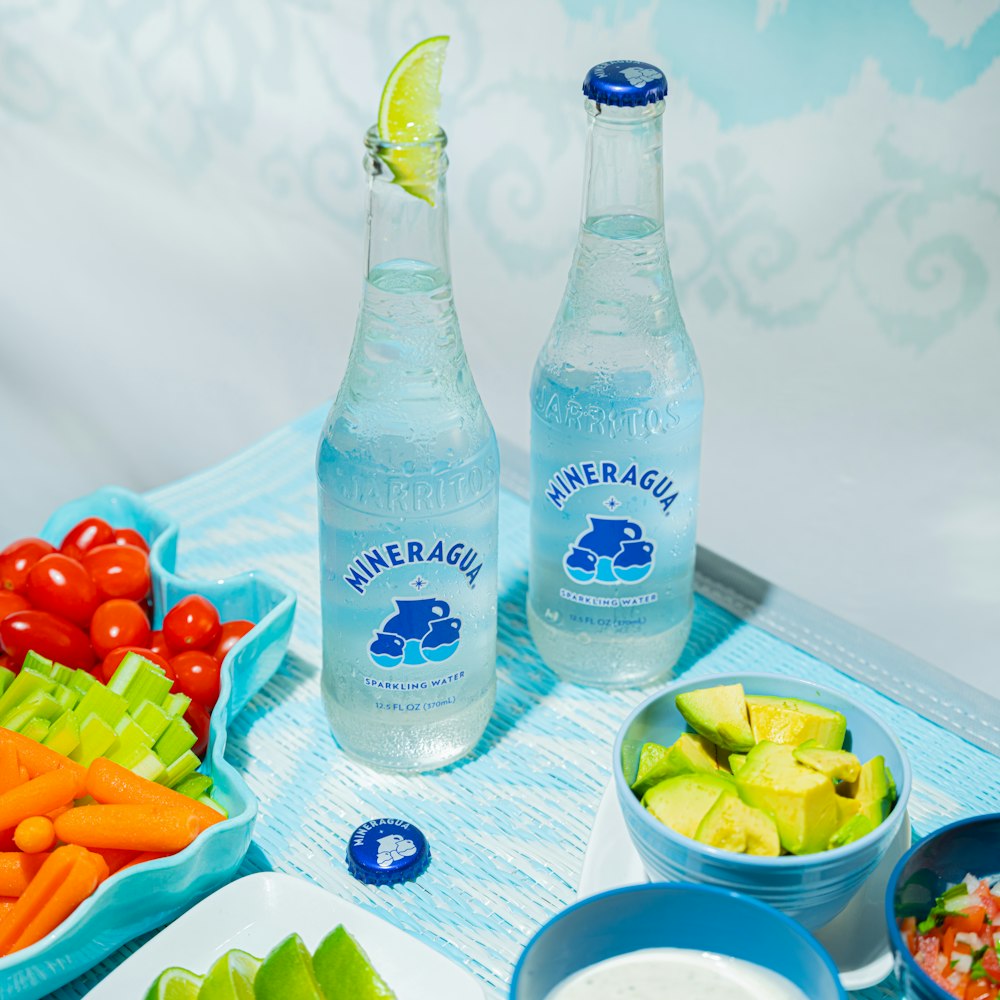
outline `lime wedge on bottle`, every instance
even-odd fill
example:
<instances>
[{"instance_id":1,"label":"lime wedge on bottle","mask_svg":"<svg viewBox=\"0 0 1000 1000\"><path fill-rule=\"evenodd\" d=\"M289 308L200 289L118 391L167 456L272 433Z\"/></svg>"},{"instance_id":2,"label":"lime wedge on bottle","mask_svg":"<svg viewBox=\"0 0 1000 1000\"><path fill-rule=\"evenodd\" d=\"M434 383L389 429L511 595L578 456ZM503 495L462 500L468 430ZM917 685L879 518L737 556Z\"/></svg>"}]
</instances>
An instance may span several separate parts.
<instances>
[{"instance_id":1,"label":"lime wedge on bottle","mask_svg":"<svg viewBox=\"0 0 1000 1000\"><path fill-rule=\"evenodd\" d=\"M170 967L163 971L147 992L145 1000L197 1000L203 977L194 974L187 970L176 967Z\"/></svg>"},{"instance_id":2,"label":"lime wedge on bottle","mask_svg":"<svg viewBox=\"0 0 1000 1000\"><path fill-rule=\"evenodd\" d=\"M293 934L276 946L267 956L258 970L254 983L255 1000L326 1000L314 974L310 953L299 935Z\"/></svg>"},{"instance_id":3,"label":"lime wedge on bottle","mask_svg":"<svg viewBox=\"0 0 1000 1000\"><path fill-rule=\"evenodd\" d=\"M217 960L205 977L198 995L198 1000L254 1000L254 980L262 961L239 949L232 949Z\"/></svg>"},{"instance_id":4,"label":"lime wedge on bottle","mask_svg":"<svg viewBox=\"0 0 1000 1000\"><path fill-rule=\"evenodd\" d=\"M339 924L320 944L313 955L313 965L317 980L329 1000L396 1000L395 995L375 970L361 946L343 926Z\"/></svg>"},{"instance_id":5,"label":"lime wedge on bottle","mask_svg":"<svg viewBox=\"0 0 1000 1000\"><path fill-rule=\"evenodd\" d=\"M438 119L441 77L449 36L435 36L419 42L402 57L390 73L381 96L378 117L378 133L382 140L395 143L420 143L433 138L439 130ZM438 149L432 146L416 146L411 148L392 150L385 156L395 179L408 192L432 204L437 177Z\"/></svg>"}]
</instances>

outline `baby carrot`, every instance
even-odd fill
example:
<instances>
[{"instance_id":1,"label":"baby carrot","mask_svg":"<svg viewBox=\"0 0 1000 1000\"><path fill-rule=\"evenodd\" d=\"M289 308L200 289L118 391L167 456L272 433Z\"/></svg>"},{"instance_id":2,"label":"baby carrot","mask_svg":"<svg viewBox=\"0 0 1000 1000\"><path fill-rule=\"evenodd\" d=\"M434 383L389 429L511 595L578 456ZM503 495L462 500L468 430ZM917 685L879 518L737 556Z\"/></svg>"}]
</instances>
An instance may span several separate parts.
<instances>
[{"instance_id":1,"label":"baby carrot","mask_svg":"<svg viewBox=\"0 0 1000 1000\"><path fill-rule=\"evenodd\" d=\"M44 814L69 802L83 794L83 777L65 768L40 775L0 795L0 830L15 826L24 819Z\"/></svg>"},{"instance_id":2,"label":"baby carrot","mask_svg":"<svg viewBox=\"0 0 1000 1000\"><path fill-rule=\"evenodd\" d=\"M122 766L105 758L98 758L92 762L87 772L86 792L98 802L106 804L145 804L187 809L193 816L198 817L202 828L224 820L223 816L215 810L187 796L135 774Z\"/></svg>"},{"instance_id":3,"label":"baby carrot","mask_svg":"<svg viewBox=\"0 0 1000 1000\"><path fill-rule=\"evenodd\" d=\"M12 908L16 901L16 899L12 897L0 897L0 921L5 916L8 911Z\"/></svg>"},{"instance_id":4,"label":"baby carrot","mask_svg":"<svg viewBox=\"0 0 1000 1000\"><path fill-rule=\"evenodd\" d=\"M139 860L143 855L133 850L110 848L104 848L90 847L91 852L102 857L108 866L109 874L113 874Z\"/></svg>"},{"instance_id":5,"label":"baby carrot","mask_svg":"<svg viewBox=\"0 0 1000 1000\"><path fill-rule=\"evenodd\" d=\"M18 951L29 946L42 938L68 917L84 899L88 898L107 875L107 868L102 859L83 849L71 847L60 848L50 856L51 878L42 878L47 874L44 866L0 925L0 954ZM66 861L59 859L59 865L53 865L53 859L67 851ZM38 893L34 891L35 883L43 882Z\"/></svg>"},{"instance_id":6,"label":"baby carrot","mask_svg":"<svg viewBox=\"0 0 1000 1000\"><path fill-rule=\"evenodd\" d=\"M151 861L170 856L168 852L163 852L149 851L137 855L121 867L119 870L123 870Z\"/></svg>"},{"instance_id":7,"label":"baby carrot","mask_svg":"<svg viewBox=\"0 0 1000 1000\"><path fill-rule=\"evenodd\" d=\"M59 753L16 732L0 727L0 744L13 745L17 751L20 765L25 768L31 778L58 769L65 769L83 776L87 769Z\"/></svg>"},{"instance_id":8,"label":"baby carrot","mask_svg":"<svg viewBox=\"0 0 1000 1000\"><path fill-rule=\"evenodd\" d=\"M197 817L188 810L156 805L134 804L81 806L70 810L55 820L56 835L61 841L86 847L112 848L173 853L187 847L204 828Z\"/></svg>"},{"instance_id":9,"label":"baby carrot","mask_svg":"<svg viewBox=\"0 0 1000 1000\"><path fill-rule=\"evenodd\" d=\"M61 848L47 856L16 903L0 922L0 956L8 954L13 944L47 900L64 881L77 860L87 853L82 848L71 846Z\"/></svg>"},{"instance_id":10,"label":"baby carrot","mask_svg":"<svg viewBox=\"0 0 1000 1000\"><path fill-rule=\"evenodd\" d=\"M0 853L0 897L18 897L23 894L32 879L48 857L48 854L27 855L20 851Z\"/></svg>"},{"instance_id":11,"label":"baby carrot","mask_svg":"<svg viewBox=\"0 0 1000 1000\"><path fill-rule=\"evenodd\" d=\"M17 825L14 836L16 845L24 852L28 854L34 854L51 850L55 843L55 834L52 820L45 816L33 816L23 820Z\"/></svg>"},{"instance_id":12,"label":"baby carrot","mask_svg":"<svg viewBox=\"0 0 1000 1000\"><path fill-rule=\"evenodd\" d=\"M0 742L0 795L21 784L20 769L16 747L10 742Z\"/></svg>"}]
</instances>

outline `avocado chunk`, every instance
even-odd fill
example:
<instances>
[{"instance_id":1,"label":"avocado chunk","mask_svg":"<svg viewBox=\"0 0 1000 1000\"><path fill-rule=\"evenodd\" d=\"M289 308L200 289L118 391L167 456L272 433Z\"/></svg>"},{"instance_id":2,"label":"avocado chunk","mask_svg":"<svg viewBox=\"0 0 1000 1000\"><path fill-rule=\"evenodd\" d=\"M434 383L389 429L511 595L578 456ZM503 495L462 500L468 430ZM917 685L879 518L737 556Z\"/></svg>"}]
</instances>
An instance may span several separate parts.
<instances>
[{"instance_id":1,"label":"avocado chunk","mask_svg":"<svg viewBox=\"0 0 1000 1000\"><path fill-rule=\"evenodd\" d=\"M729 769L731 774L735 775L746 760L746 754L734 754L729 755L728 759Z\"/></svg>"},{"instance_id":2,"label":"avocado chunk","mask_svg":"<svg viewBox=\"0 0 1000 1000\"><path fill-rule=\"evenodd\" d=\"M838 826L844 825L847 821L860 814L860 805L856 799L839 794L839 790L844 787L843 783L837 787L838 793L836 797L836 802L838 818Z\"/></svg>"},{"instance_id":3,"label":"avocado chunk","mask_svg":"<svg viewBox=\"0 0 1000 1000\"><path fill-rule=\"evenodd\" d=\"M823 749L838 750L842 748L846 732L846 719L842 713L799 699L770 696L747 696L746 701L753 738L758 742L766 740L774 743L797 746L809 740L816 740L815 746Z\"/></svg>"},{"instance_id":4,"label":"avocado chunk","mask_svg":"<svg viewBox=\"0 0 1000 1000\"><path fill-rule=\"evenodd\" d=\"M702 736L684 732L669 748L655 743L645 743L641 751L636 779L631 788L639 798L660 781L679 774L697 772L715 772L718 768L714 746Z\"/></svg>"},{"instance_id":5,"label":"avocado chunk","mask_svg":"<svg viewBox=\"0 0 1000 1000\"><path fill-rule=\"evenodd\" d=\"M883 757L879 755L864 763L855 782L844 782L837 790L843 789L843 794L854 799L858 804L858 814L867 818L874 828L886 819L891 811L896 795L895 783Z\"/></svg>"},{"instance_id":6,"label":"avocado chunk","mask_svg":"<svg viewBox=\"0 0 1000 1000\"><path fill-rule=\"evenodd\" d=\"M855 815L841 826L837 830L831 837L828 846L832 849L846 845L861 838L871 832L875 828L865 815Z\"/></svg>"},{"instance_id":7,"label":"avocado chunk","mask_svg":"<svg viewBox=\"0 0 1000 1000\"><path fill-rule=\"evenodd\" d=\"M695 833L695 839L705 844L727 850L761 856L778 856L781 852L780 840L775 822L770 816L758 809L747 805L739 797L722 794L703 818Z\"/></svg>"},{"instance_id":8,"label":"avocado chunk","mask_svg":"<svg viewBox=\"0 0 1000 1000\"><path fill-rule=\"evenodd\" d=\"M735 778L740 797L747 804L762 810L775 820L782 848L794 854L808 854L825 850L838 825L837 797L831 780L795 760L793 748L765 740L751 750Z\"/></svg>"},{"instance_id":9,"label":"avocado chunk","mask_svg":"<svg viewBox=\"0 0 1000 1000\"><path fill-rule=\"evenodd\" d=\"M675 699L676 708L692 728L706 738L725 750L743 752L750 749L755 741L747 715L747 705L743 687L739 683L732 685L722 685L678 694Z\"/></svg>"},{"instance_id":10,"label":"avocado chunk","mask_svg":"<svg viewBox=\"0 0 1000 1000\"><path fill-rule=\"evenodd\" d=\"M653 816L677 832L694 839L699 823L721 795L736 795L736 786L731 778L718 772L711 773L699 772L674 776L658 783L643 795L642 804Z\"/></svg>"},{"instance_id":11,"label":"avocado chunk","mask_svg":"<svg viewBox=\"0 0 1000 1000\"><path fill-rule=\"evenodd\" d=\"M840 750L829 750L804 744L793 751L793 755L799 763L809 767L832 780L853 782L858 778L861 768L861 761L851 752Z\"/></svg>"}]
</instances>

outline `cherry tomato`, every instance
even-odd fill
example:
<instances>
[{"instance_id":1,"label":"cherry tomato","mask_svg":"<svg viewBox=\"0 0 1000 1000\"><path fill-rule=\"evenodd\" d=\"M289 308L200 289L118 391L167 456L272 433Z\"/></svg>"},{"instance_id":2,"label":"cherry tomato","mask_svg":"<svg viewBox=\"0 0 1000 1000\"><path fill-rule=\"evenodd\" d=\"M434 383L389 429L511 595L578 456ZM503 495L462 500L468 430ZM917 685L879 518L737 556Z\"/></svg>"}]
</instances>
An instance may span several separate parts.
<instances>
[{"instance_id":1,"label":"cherry tomato","mask_svg":"<svg viewBox=\"0 0 1000 1000\"><path fill-rule=\"evenodd\" d=\"M203 758L208 747L210 724L210 712L196 701L193 700L185 713L184 717L197 737L197 741L192 750L199 758Z\"/></svg>"},{"instance_id":2,"label":"cherry tomato","mask_svg":"<svg viewBox=\"0 0 1000 1000\"><path fill-rule=\"evenodd\" d=\"M131 545L141 549L145 552L149 553L149 546L144 537L136 530L126 528L114 529L114 543L120 545Z\"/></svg>"},{"instance_id":3,"label":"cherry tomato","mask_svg":"<svg viewBox=\"0 0 1000 1000\"><path fill-rule=\"evenodd\" d=\"M0 667L11 671L15 673L19 672L20 667L12 657L5 653L0 653Z\"/></svg>"},{"instance_id":4,"label":"cherry tomato","mask_svg":"<svg viewBox=\"0 0 1000 1000\"><path fill-rule=\"evenodd\" d=\"M99 602L96 587L84 567L76 560L60 553L53 553L42 557L30 570L26 581L25 594L34 607L62 617L80 626L86 626Z\"/></svg>"},{"instance_id":5,"label":"cherry tomato","mask_svg":"<svg viewBox=\"0 0 1000 1000\"><path fill-rule=\"evenodd\" d=\"M136 602L119 599L113 599L98 606L90 624L90 639L97 656L103 659L114 649L124 646L147 648L151 633L148 620L144 611Z\"/></svg>"},{"instance_id":6,"label":"cherry tomato","mask_svg":"<svg viewBox=\"0 0 1000 1000\"><path fill-rule=\"evenodd\" d=\"M20 667L29 650L33 650L40 655L69 667L89 670L94 666L95 658L88 635L71 622L45 611L35 610L24 610L7 615L0 624L0 646Z\"/></svg>"},{"instance_id":7,"label":"cherry tomato","mask_svg":"<svg viewBox=\"0 0 1000 1000\"><path fill-rule=\"evenodd\" d=\"M144 599L149 591L151 582L148 557L143 550L131 545L112 544L96 547L84 554L83 563L97 588L101 600L116 598L137 601Z\"/></svg>"},{"instance_id":8,"label":"cherry tomato","mask_svg":"<svg viewBox=\"0 0 1000 1000\"><path fill-rule=\"evenodd\" d=\"M100 668L101 678L105 684L109 682L123 659L130 652L135 652L163 669L166 675L171 681L176 682L176 675L168 661L149 648L138 646L121 646L112 650L105 656Z\"/></svg>"},{"instance_id":9,"label":"cherry tomato","mask_svg":"<svg viewBox=\"0 0 1000 1000\"><path fill-rule=\"evenodd\" d=\"M16 611L29 610L32 606L30 601L22 595L0 588L0 620L12 613Z\"/></svg>"},{"instance_id":10,"label":"cherry tomato","mask_svg":"<svg viewBox=\"0 0 1000 1000\"><path fill-rule=\"evenodd\" d=\"M222 624L219 640L214 649L213 654L220 664L233 646L254 627L254 623L244 620L233 620Z\"/></svg>"},{"instance_id":11,"label":"cherry tomato","mask_svg":"<svg viewBox=\"0 0 1000 1000\"><path fill-rule=\"evenodd\" d=\"M162 629L165 640L169 648L175 653L187 650L199 650L213 648L221 633L221 626L218 612L209 600L199 595L188 595L177 602L164 618Z\"/></svg>"},{"instance_id":12,"label":"cherry tomato","mask_svg":"<svg viewBox=\"0 0 1000 1000\"><path fill-rule=\"evenodd\" d=\"M84 553L96 547L114 542L114 530L109 523L99 517L89 517L82 520L70 530L63 541L59 551L63 554L77 560L81 560Z\"/></svg>"},{"instance_id":13,"label":"cherry tomato","mask_svg":"<svg viewBox=\"0 0 1000 1000\"><path fill-rule=\"evenodd\" d=\"M220 664L211 654L202 650L192 650L176 654L169 660L177 679L177 683L183 693L210 711L218 700L220 685Z\"/></svg>"},{"instance_id":14,"label":"cherry tomato","mask_svg":"<svg viewBox=\"0 0 1000 1000\"><path fill-rule=\"evenodd\" d=\"M35 538L27 538L13 542L0 552L0 589L18 592L23 592L29 570L41 558L56 551L53 546L41 539Z\"/></svg>"},{"instance_id":15,"label":"cherry tomato","mask_svg":"<svg viewBox=\"0 0 1000 1000\"><path fill-rule=\"evenodd\" d=\"M147 647L165 659L169 659L172 653L167 644L162 630L158 630L151 633L151 637Z\"/></svg>"}]
</instances>

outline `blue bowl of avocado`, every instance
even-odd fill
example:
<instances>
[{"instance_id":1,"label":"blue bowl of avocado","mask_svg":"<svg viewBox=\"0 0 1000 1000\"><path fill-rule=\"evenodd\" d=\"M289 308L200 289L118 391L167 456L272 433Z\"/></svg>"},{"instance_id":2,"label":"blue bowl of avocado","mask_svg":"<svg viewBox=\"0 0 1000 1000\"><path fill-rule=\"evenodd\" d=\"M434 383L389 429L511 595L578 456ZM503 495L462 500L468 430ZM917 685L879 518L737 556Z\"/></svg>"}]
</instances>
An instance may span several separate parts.
<instances>
[{"instance_id":1,"label":"blue bowl of avocado","mask_svg":"<svg viewBox=\"0 0 1000 1000\"><path fill-rule=\"evenodd\" d=\"M664 881L697 881L747 893L773 906L812 930L831 921L846 905L882 859L903 822L911 785L910 767L903 748L883 722L836 691L790 677L740 673L672 684L639 706L624 723L614 744L613 769L616 792L629 834L651 878Z\"/></svg>"},{"instance_id":2,"label":"blue bowl of avocado","mask_svg":"<svg viewBox=\"0 0 1000 1000\"><path fill-rule=\"evenodd\" d=\"M905 996L914 1000L948 1000L952 995L928 977L913 958L900 933L899 920L911 916L921 921L927 917L935 901L946 889L959 883L970 873L980 877L992 877L1000 874L1000 812L966 819L945 826L921 840L900 859L890 876L886 893L886 917L895 973Z\"/></svg>"}]
</instances>

